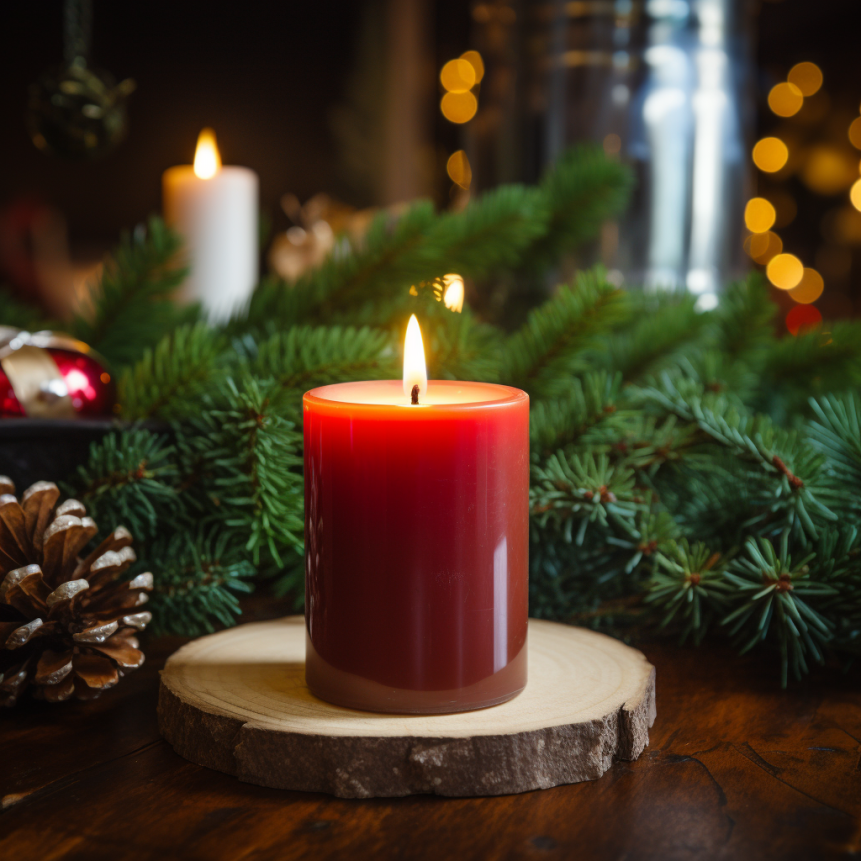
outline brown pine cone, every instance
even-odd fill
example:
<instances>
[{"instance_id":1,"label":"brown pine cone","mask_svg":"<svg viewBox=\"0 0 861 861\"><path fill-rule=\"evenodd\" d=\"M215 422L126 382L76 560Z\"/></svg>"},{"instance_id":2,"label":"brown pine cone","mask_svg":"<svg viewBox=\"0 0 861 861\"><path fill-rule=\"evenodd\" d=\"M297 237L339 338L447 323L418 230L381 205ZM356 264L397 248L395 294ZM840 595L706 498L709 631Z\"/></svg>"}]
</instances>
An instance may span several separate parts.
<instances>
[{"instance_id":1,"label":"brown pine cone","mask_svg":"<svg viewBox=\"0 0 861 861\"><path fill-rule=\"evenodd\" d=\"M154 580L151 573L142 573L130 581L118 580L135 560L131 533L119 526L93 551L81 559L78 555L97 532L96 524L79 501L70 498L55 508L60 492L52 482L38 482L25 491L19 504L14 494L14 485L7 477L0 477L0 704L12 707L29 684L35 696L54 703L73 697L90 700L117 683L124 674L144 664L144 657L135 634L151 620L151 613L136 610L147 601Z\"/></svg>"}]
</instances>

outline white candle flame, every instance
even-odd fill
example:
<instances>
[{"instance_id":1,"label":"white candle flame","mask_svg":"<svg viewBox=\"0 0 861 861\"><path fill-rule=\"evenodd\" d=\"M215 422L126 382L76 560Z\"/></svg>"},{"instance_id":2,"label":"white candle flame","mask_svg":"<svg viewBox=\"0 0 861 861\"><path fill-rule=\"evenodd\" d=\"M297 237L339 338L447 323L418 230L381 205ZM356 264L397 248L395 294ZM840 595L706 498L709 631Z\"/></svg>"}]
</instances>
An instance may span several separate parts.
<instances>
[{"instance_id":1,"label":"white candle flame","mask_svg":"<svg viewBox=\"0 0 861 861\"><path fill-rule=\"evenodd\" d=\"M406 397L410 400L413 387L418 385L420 400L427 392L428 382L422 337L419 325L415 315L411 315L407 329L405 342L403 376L403 390Z\"/></svg>"}]
</instances>

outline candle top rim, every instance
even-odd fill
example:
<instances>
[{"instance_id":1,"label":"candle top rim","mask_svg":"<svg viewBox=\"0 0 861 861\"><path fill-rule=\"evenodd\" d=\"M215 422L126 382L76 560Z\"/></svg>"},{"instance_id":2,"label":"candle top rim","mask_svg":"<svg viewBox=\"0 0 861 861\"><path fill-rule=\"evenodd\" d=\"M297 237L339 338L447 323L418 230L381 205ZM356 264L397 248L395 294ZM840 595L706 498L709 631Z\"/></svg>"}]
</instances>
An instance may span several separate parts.
<instances>
[{"instance_id":1,"label":"candle top rim","mask_svg":"<svg viewBox=\"0 0 861 861\"><path fill-rule=\"evenodd\" d=\"M411 405L409 399L404 395L401 380L378 380L339 383L315 388L307 392L303 399L305 403L329 406L336 408L367 408L371 409L388 408L410 410L421 412L441 409L465 411L506 406L529 401L528 393L506 385L473 381L429 380L424 403Z\"/></svg>"}]
</instances>

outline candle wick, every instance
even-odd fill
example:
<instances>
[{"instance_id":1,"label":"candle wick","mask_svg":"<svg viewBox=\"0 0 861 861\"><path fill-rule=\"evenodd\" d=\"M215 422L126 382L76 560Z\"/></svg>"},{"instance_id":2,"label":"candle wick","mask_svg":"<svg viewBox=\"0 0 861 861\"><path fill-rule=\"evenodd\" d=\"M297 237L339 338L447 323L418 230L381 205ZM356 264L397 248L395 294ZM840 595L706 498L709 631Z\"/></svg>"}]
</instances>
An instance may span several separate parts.
<instances>
[{"instance_id":1,"label":"candle wick","mask_svg":"<svg viewBox=\"0 0 861 861\"><path fill-rule=\"evenodd\" d=\"M419 401L419 385L417 384L412 387L411 394L411 405L418 405Z\"/></svg>"}]
</instances>

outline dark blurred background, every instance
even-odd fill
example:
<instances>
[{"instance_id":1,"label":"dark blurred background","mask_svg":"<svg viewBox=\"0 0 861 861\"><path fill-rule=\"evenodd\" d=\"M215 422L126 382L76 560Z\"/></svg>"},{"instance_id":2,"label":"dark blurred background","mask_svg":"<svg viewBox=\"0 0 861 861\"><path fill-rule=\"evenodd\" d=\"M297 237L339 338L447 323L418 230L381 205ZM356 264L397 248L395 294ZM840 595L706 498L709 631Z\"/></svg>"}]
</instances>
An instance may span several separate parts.
<instances>
[{"instance_id":1,"label":"dark blurred background","mask_svg":"<svg viewBox=\"0 0 861 861\"><path fill-rule=\"evenodd\" d=\"M29 86L63 58L63 1L4 4L0 40L2 63L0 158L0 232L19 231L38 213L50 212L58 259L68 250L77 281L92 276L94 264L120 233L161 208L161 173L171 165L191 162L200 128L214 127L225 164L248 165L260 175L261 209L274 237L290 226L288 193L303 202L322 191L350 208L386 205L423 195L454 207L498 181L533 181L564 145L587 139L634 165L640 183L630 217L608 227L592 254L629 285L664 280L671 286L709 292L712 279L727 279L769 259L775 239L752 240L742 218L747 199L761 195L776 207L772 236L822 277L826 289L815 302L827 316L850 316L858 309L861 215L850 201L850 189L859 177L859 151L850 140L850 126L859 115L861 80L857 72L858 0L739 2L719 0L583 0L576 2L413 0L218 3L153 1L93 4L92 62L120 79L133 78L137 88L128 100L128 135L114 150L96 161L73 161L45 154L34 146L26 122ZM738 125L716 144L722 172L716 181L733 192L711 202L721 224L713 228L681 225L679 231L716 230L718 248L698 270L692 262L694 239L677 264L649 264L655 218L656 132L648 128L648 96L676 93L666 61L704 48L724 55L731 73L717 87L721 99L732 99ZM440 69L469 50L478 50L487 73L473 88L478 110L457 103L453 123L440 111ZM782 117L769 108L768 95L800 61L815 63L824 83L793 115ZM750 154L755 142L776 135L790 147L787 163L771 173L756 169ZM14 251L0 238L0 281L14 285L19 276ZM689 115L696 118L698 91L691 90ZM782 290L777 296L788 308L793 302Z\"/></svg>"}]
</instances>

